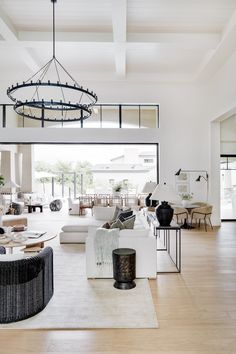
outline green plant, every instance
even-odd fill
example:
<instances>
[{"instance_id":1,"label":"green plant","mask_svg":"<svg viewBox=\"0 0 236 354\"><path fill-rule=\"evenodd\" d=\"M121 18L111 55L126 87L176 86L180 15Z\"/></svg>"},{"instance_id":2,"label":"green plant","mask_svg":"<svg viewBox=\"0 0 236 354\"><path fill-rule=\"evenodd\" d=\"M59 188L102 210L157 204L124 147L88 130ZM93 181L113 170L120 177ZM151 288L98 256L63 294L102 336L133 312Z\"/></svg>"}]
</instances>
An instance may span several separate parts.
<instances>
[{"instance_id":1,"label":"green plant","mask_svg":"<svg viewBox=\"0 0 236 354\"><path fill-rule=\"evenodd\" d=\"M113 187L113 191L116 192L121 192L123 186L121 182L116 183Z\"/></svg>"},{"instance_id":2,"label":"green plant","mask_svg":"<svg viewBox=\"0 0 236 354\"><path fill-rule=\"evenodd\" d=\"M4 186L4 178L1 174L0 177L0 186Z\"/></svg>"},{"instance_id":3,"label":"green plant","mask_svg":"<svg viewBox=\"0 0 236 354\"><path fill-rule=\"evenodd\" d=\"M182 200L186 200L190 201L193 197L193 193L185 193L181 194L181 196Z\"/></svg>"}]
</instances>

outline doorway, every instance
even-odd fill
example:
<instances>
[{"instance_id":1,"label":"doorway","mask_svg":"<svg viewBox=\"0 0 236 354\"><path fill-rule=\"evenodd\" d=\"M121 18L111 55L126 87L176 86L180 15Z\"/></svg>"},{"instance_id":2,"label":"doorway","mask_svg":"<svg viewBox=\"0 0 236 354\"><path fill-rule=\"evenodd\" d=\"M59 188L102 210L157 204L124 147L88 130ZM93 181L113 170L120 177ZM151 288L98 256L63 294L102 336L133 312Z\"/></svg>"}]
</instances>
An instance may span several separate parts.
<instances>
[{"instance_id":1,"label":"doorway","mask_svg":"<svg viewBox=\"0 0 236 354\"><path fill-rule=\"evenodd\" d=\"M226 155L221 155L220 163L221 169L220 173L221 187L221 221L236 221L236 155Z\"/></svg>"}]
</instances>

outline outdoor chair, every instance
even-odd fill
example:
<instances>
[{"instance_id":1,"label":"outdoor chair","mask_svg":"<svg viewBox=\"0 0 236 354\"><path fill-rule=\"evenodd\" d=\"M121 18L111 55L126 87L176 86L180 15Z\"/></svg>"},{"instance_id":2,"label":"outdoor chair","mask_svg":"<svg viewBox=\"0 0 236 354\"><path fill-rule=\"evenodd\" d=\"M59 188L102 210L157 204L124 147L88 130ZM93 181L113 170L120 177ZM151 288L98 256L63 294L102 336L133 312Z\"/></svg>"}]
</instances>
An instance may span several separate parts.
<instances>
[{"instance_id":1,"label":"outdoor chair","mask_svg":"<svg viewBox=\"0 0 236 354\"><path fill-rule=\"evenodd\" d=\"M70 198L68 198L68 209L69 215L80 215L80 204L79 200L74 199Z\"/></svg>"}]
</instances>

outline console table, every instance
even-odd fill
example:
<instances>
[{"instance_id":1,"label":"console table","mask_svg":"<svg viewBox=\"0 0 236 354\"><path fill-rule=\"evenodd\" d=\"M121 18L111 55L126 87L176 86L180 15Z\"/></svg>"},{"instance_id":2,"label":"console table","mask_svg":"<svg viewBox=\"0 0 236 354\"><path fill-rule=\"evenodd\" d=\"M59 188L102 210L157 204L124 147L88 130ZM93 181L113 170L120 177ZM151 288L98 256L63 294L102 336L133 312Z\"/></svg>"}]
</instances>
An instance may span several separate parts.
<instances>
[{"instance_id":1,"label":"console table","mask_svg":"<svg viewBox=\"0 0 236 354\"><path fill-rule=\"evenodd\" d=\"M170 226L160 226L155 216L155 214L150 212L146 214L148 222L152 225L154 233L154 235L157 239L159 238L163 243L163 248L158 248L157 246L157 252L164 251L168 252L168 254L171 260L174 264L176 268L176 271L166 271L156 272L160 274L163 273L180 273L181 271L181 226L173 222L172 222ZM175 257L174 259L171 253L171 247L173 241L175 245Z\"/></svg>"}]
</instances>

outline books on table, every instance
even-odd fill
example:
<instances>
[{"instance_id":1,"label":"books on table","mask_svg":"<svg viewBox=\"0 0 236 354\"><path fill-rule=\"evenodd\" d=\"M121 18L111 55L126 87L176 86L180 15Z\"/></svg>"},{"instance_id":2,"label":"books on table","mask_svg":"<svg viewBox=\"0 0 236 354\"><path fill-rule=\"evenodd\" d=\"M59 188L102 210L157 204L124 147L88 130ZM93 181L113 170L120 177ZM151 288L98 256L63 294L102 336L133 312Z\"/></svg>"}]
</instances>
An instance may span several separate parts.
<instances>
[{"instance_id":1,"label":"books on table","mask_svg":"<svg viewBox=\"0 0 236 354\"><path fill-rule=\"evenodd\" d=\"M22 234L25 236L29 238L38 238L44 235L45 233L46 235L46 231L28 230L30 231L24 231Z\"/></svg>"}]
</instances>

